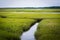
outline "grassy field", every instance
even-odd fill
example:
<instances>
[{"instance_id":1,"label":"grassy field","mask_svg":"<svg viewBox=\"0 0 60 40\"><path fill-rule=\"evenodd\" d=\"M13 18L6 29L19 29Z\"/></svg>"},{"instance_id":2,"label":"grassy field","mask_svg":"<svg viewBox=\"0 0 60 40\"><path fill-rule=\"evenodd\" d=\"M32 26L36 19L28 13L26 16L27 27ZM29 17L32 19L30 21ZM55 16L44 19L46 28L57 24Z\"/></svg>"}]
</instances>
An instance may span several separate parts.
<instances>
[{"instance_id":1,"label":"grassy field","mask_svg":"<svg viewBox=\"0 0 60 40\"><path fill-rule=\"evenodd\" d=\"M60 40L60 19L45 19L41 21L38 26L37 30L35 34L36 40Z\"/></svg>"},{"instance_id":2,"label":"grassy field","mask_svg":"<svg viewBox=\"0 0 60 40\"><path fill-rule=\"evenodd\" d=\"M6 39L6 40L19 40L19 36L21 36L22 33L25 31L27 31L39 19L40 20L40 19L44 19L41 21L41 23L39 23L38 28L35 34L36 40L45 40L46 39L46 40L50 40L51 37L49 36L49 34L46 34L48 36L48 38L47 37L45 38L44 34L45 35L45 32L44 31L46 31L47 32L48 31L48 33L50 33L50 34L53 35L51 40L54 38L55 35L54 35L50 33L50 30L48 30L50 27L53 27L51 30L53 29L54 27L59 27L60 25L59 25L60 24L60 9L0 9L0 38L2 40ZM40 30L41 28L42 30L44 29L44 31L42 31ZM60 33L59 36L56 37L60 37ZM56 31L54 30L51 32ZM44 28L46 28L45 30ZM42 34L40 35L40 34ZM2 39L2 38L4 38ZM42 38L40 39L40 38ZM59 40L59 38L58 39ZM41 32L40 31L41 31ZM42 36L42 37L41 37ZM45 39L44 38L45 38Z\"/></svg>"},{"instance_id":3,"label":"grassy field","mask_svg":"<svg viewBox=\"0 0 60 40\"><path fill-rule=\"evenodd\" d=\"M47 18L60 18L60 12L0 12L0 17L3 16L5 16L7 18L29 18L34 19Z\"/></svg>"},{"instance_id":4,"label":"grassy field","mask_svg":"<svg viewBox=\"0 0 60 40\"><path fill-rule=\"evenodd\" d=\"M36 20L30 19L18 19L6 18L0 18L0 37L1 37L13 40L15 39L15 40L19 39L19 35L20 37L23 32L28 30L35 21L36 23Z\"/></svg>"}]
</instances>

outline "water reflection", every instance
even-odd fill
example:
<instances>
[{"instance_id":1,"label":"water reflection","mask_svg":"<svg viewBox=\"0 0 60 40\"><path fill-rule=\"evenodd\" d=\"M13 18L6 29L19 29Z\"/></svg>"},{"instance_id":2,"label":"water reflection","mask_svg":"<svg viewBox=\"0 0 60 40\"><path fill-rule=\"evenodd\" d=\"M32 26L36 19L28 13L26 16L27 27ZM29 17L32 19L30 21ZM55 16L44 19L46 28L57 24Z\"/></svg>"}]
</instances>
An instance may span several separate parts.
<instances>
[{"instance_id":1,"label":"water reflection","mask_svg":"<svg viewBox=\"0 0 60 40\"><path fill-rule=\"evenodd\" d=\"M33 25L28 31L23 33L21 37L21 40L35 40L34 34L37 28L38 24L39 23L37 23Z\"/></svg>"}]
</instances>

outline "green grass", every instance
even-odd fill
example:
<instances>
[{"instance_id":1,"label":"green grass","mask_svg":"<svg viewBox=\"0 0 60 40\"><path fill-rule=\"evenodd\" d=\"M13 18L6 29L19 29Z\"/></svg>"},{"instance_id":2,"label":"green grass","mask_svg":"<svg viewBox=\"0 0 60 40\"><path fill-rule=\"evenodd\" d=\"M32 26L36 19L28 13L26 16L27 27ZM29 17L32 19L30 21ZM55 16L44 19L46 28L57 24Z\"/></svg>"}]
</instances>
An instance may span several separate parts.
<instances>
[{"instance_id":1,"label":"green grass","mask_svg":"<svg viewBox=\"0 0 60 40\"><path fill-rule=\"evenodd\" d=\"M0 36L0 40L8 40L5 38L1 38Z\"/></svg>"},{"instance_id":2,"label":"green grass","mask_svg":"<svg viewBox=\"0 0 60 40\"><path fill-rule=\"evenodd\" d=\"M55 34L53 35L52 33L55 33L55 31L58 33L57 31L58 31L59 29L58 29L60 26L59 24L60 24L60 9L0 9L0 38L2 40L6 39L6 40L19 40L19 36L21 36L22 33L25 31L27 31L31 27L32 24L37 21L35 19L43 19L40 24L38 25L38 28L36 32L35 37L36 37L36 40L59 40L60 38L59 38L60 37L60 34L55 35ZM48 32L48 34L45 35L45 33L47 33ZM40 30L42 29L43 31ZM53 30L52 32L51 30ZM50 35L52 35L51 37ZM54 38L56 36L56 38ZM56 27L56 28L53 27ZM42 34L40 35L40 34ZM48 36L46 37L46 36ZM51 29L52 28L52 29ZM57 29L56 28L57 28ZM56 29L56 30L55 29ZM57 31L56 31L57 30ZM41 32L40 31L41 31ZM51 31L51 32L50 32ZM59 36L58 36L59 35ZM2 39L3 38L3 39ZM41 38L41 39L40 38ZM54 38L54 39L53 38ZM57 39L58 38L58 39Z\"/></svg>"},{"instance_id":3,"label":"green grass","mask_svg":"<svg viewBox=\"0 0 60 40\"><path fill-rule=\"evenodd\" d=\"M35 35L36 40L60 40L60 19L46 19L42 20L39 24L36 32Z\"/></svg>"},{"instance_id":4,"label":"green grass","mask_svg":"<svg viewBox=\"0 0 60 40\"><path fill-rule=\"evenodd\" d=\"M34 19L47 18L60 18L60 16L59 12L0 12L0 18L2 16L6 16L8 18L29 18Z\"/></svg>"},{"instance_id":5,"label":"green grass","mask_svg":"<svg viewBox=\"0 0 60 40\"><path fill-rule=\"evenodd\" d=\"M18 19L6 18L0 18L0 37L3 37L11 39L11 38L14 39L18 39L24 31L27 31L31 26L35 21L36 23L36 20L32 19Z\"/></svg>"}]
</instances>

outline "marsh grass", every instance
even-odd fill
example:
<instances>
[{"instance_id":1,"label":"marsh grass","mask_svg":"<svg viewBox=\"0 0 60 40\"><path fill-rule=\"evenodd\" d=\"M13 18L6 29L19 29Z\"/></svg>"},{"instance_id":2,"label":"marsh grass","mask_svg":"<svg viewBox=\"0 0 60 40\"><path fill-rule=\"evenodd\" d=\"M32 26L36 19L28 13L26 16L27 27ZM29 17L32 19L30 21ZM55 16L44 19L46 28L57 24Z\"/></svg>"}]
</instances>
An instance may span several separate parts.
<instances>
[{"instance_id":1,"label":"marsh grass","mask_svg":"<svg viewBox=\"0 0 60 40\"><path fill-rule=\"evenodd\" d=\"M0 40L20 40L19 37L22 35L23 32L27 31L31 27L32 24L34 24L37 20L40 21L40 20L37 19L43 19L40 24L38 25L38 28L36 32L35 37L36 37L36 40L60 40L60 34L58 34L60 32L59 30L60 30L60 25L59 24L60 24L60 9L0 9ZM57 35L55 35L55 32ZM54 33L54 35L52 33ZM51 37L50 35L52 35ZM42 30L44 30L42 31ZM58 19L57 18L58 18ZM54 29L54 30L53 29ZM41 31L41 32L40 32ZM41 35L40 35L41 34ZM47 36L47 37L46 36ZM56 36L56 37L55 36ZM55 37L55 38L54 37ZM54 39L53 39L54 38Z\"/></svg>"},{"instance_id":2,"label":"marsh grass","mask_svg":"<svg viewBox=\"0 0 60 40\"><path fill-rule=\"evenodd\" d=\"M60 13L56 12L0 12L0 15L4 16L6 16L8 18L18 18L29 19L30 18L31 19L35 19L48 18L60 18ZM1 19L1 16L0 17Z\"/></svg>"},{"instance_id":3,"label":"marsh grass","mask_svg":"<svg viewBox=\"0 0 60 40\"><path fill-rule=\"evenodd\" d=\"M27 31L31 26L29 25L33 25L31 24L37 21L33 19L18 19L6 18L0 18L0 37L4 37L8 39L19 39L19 38L24 31L24 30Z\"/></svg>"},{"instance_id":4,"label":"marsh grass","mask_svg":"<svg viewBox=\"0 0 60 40\"><path fill-rule=\"evenodd\" d=\"M38 26L37 30L35 34L36 40L60 40L60 19L44 19L46 20L42 20Z\"/></svg>"},{"instance_id":5,"label":"marsh grass","mask_svg":"<svg viewBox=\"0 0 60 40\"><path fill-rule=\"evenodd\" d=\"M11 8L0 8L0 12L60 12L60 9L23 9Z\"/></svg>"}]
</instances>

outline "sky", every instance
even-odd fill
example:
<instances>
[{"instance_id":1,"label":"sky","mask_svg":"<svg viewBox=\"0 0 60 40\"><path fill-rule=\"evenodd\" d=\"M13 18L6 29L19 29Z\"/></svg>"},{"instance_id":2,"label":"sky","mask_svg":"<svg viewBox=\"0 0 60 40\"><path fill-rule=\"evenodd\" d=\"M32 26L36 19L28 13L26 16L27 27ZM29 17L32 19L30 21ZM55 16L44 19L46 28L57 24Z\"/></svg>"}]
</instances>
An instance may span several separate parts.
<instances>
[{"instance_id":1,"label":"sky","mask_svg":"<svg viewBox=\"0 0 60 40\"><path fill-rule=\"evenodd\" d=\"M55 6L60 6L60 0L0 0L0 7L42 7Z\"/></svg>"}]
</instances>

